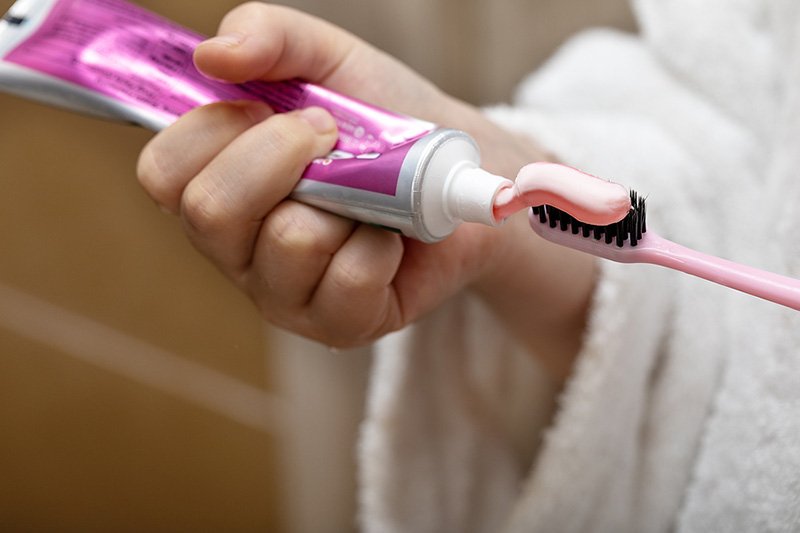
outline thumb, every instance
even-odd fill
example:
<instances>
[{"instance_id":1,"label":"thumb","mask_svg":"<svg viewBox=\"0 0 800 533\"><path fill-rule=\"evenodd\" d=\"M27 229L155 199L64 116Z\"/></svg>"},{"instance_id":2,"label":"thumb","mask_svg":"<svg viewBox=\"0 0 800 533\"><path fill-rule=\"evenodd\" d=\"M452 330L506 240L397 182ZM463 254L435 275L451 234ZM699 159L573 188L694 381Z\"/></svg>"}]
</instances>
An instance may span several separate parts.
<instances>
[{"instance_id":1,"label":"thumb","mask_svg":"<svg viewBox=\"0 0 800 533\"><path fill-rule=\"evenodd\" d=\"M340 66L351 51L357 46L368 47L365 43L343 30L323 20L287 7L250 2L232 9L223 19L217 36L201 43L195 50L194 61L199 70L210 77L234 83L239 83L259 79L270 81L299 77L311 82L322 83Z\"/></svg>"}]
</instances>

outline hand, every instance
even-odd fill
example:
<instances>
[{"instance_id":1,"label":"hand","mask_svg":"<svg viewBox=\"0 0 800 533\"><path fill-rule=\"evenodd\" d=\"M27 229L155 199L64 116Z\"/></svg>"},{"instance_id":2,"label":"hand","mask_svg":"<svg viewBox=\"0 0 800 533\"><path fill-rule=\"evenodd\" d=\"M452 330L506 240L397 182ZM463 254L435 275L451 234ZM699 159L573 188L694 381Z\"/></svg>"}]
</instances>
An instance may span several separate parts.
<instances>
[{"instance_id":1,"label":"hand","mask_svg":"<svg viewBox=\"0 0 800 533\"><path fill-rule=\"evenodd\" d=\"M427 245L310 207L287 198L308 162L329 152L337 136L331 116L317 108L275 116L265 105L252 103L220 103L193 110L156 136L141 153L138 172L142 185L159 204L182 217L189 239L258 305L266 320L331 346L346 347L367 343L411 323L468 286L478 290L522 339L568 367L571 353L575 351L592 283L592 261L537 239L520 216L500 229L465 224L443 242ZM200 44L194 56L198 68L211 77L232 82L302 78L377 105L471 133L482 147L487 170L512 176L524 164L545 157L533 142L502 130L484 118L477 110L448 96L402 64L333 25L285 7L250 2L231 11L222 22L218 38Z\"/></svg>"}]
</instances>

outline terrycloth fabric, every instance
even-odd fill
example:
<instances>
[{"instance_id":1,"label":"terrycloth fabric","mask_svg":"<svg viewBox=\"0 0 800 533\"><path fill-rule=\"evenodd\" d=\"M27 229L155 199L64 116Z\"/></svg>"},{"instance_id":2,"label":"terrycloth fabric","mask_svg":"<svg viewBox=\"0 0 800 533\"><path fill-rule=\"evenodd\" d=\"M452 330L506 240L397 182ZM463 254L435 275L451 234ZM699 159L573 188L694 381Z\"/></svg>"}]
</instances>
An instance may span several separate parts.
<instances>
[{"instance_id":1,"label":"terrycloth fabric","mask_svg":"<svg viewBox=\"0 0 800 533\"><path fill-rule=\"evenodd\" d=\"M525 532L800 531L800 313L658 267L604 263L582 351L548 428L551 392L536 365L507 339L503 326L467 294L448 304L433 316L383 341L378 345L360 451L361 523L366 532ZM800 278L800 52L800 2L793 0L641 0L634 4L642 28L641 37L597 29L572 39L545 67L522 83L515 105L488 110L500 124L536 136L569 164L628 185L649 196L649 227L667 237L699 250Z\"/></svg>"}]
</instances>

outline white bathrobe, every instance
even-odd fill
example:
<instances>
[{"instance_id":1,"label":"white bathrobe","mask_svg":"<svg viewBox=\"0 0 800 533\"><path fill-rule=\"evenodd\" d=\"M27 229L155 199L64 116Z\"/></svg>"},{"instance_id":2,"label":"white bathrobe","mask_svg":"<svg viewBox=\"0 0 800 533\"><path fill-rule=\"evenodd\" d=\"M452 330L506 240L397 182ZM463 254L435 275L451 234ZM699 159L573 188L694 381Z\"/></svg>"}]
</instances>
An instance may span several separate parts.
<instances>
[{"instance_id":1,"label":"white bathrobe","mask_svg":"<svg viewBox=\"0 0 800 533\"><path fill-rule=\"evenodd\" d=\"M603 263L585 339L572 376L553 407L550 388L533 359L509 342L502 324L467 294L412 327L383 339L378 346L360 447L360 523L369 532L525 532L800 531L800 313L682 274L651 266ZM800 28L800 0L640 0L635 3L641 36L596 29L572 39L546 66L523 83L514 105L487 110L499 123L535 136L571 165L635 188L648 197L648 228L687 246L800 279Z\"/></svg>"}]
</instances>

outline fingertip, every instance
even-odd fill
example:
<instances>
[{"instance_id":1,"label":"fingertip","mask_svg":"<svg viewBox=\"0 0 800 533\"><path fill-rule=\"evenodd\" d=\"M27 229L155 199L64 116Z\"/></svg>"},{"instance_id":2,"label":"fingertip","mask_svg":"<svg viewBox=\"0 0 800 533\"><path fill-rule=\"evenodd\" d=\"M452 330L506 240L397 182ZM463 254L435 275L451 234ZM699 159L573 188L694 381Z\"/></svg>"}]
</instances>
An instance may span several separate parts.
<instances>
[{"instance_id":1,"label":"fingertip","mask_svg":"<svg viewBox=\"0 0 800 533\"><path fill-rule=\"evenodd\" d=\"M319 107L310 107L284 113L278 114L272 122L273 126L279 131L283 131L292 139L297 149L302 150L296 155L310 160L327 156L335 146L338 139L338 131L336 123L331 114Z\"/></svg>"},{"instance_id":2,"label":"fingertip","mask_svg":"<svg viewBox=\"0 0 800 533\"><path fill-rule=\"evenodd\" d=\"M211 38L198 44L194 50L193 59L195 67L204 75L214 80L232 83L243 83L260 77L263 72L264 65L268 63L268 58L263 57L262 46L255 42L256 38L249 34L242 31L231 31ZM257 62L252 58L262 56L260 61Z\"/></svg>"},{"instance_id":3,"label":"fingertip","mask_svg":"<svg viewBox=\"0 0 800 533\"><path fill-rule=\"evenodd\" d=\"M226 81L223 76L219 75L217 66L223 64L225 56L229 54L229 47L220 43L216 43L212 39L202 42L196 46L193 55L193 61L195 66L200 73L209 78L220 81Z\"/></svg>"},{"instance_id":4,"label":"fingertip","mask_svg":"<svg viewBox=\"0 0 800 533\"><path fill-rule=\"evenodd\" d=\"M298 117L312 127L315 132L319 134L326 134L335 132L337 130L337 126L336 122L331 114L323 108L316 106L311 106L300 110L297 114Z\"/></svg>"}]
</instances>

